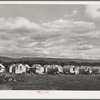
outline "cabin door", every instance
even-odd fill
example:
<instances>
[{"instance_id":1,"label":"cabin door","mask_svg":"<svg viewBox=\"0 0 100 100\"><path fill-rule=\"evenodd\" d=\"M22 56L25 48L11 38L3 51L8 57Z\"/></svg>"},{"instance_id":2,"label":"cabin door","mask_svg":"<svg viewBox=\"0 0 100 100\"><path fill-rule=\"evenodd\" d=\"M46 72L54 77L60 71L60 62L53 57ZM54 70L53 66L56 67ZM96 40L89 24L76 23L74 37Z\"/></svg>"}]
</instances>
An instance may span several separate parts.
<instances>
[{"instance_id":1,"label":"cabin door","mask_svg":"<svg viewBox=\"0 0 100 100\"><path fill-rule=\"evenodd\" d=\"M16 68L12 67L12 73L15 74L15 69Z\"/></svg>"}]
</instances>

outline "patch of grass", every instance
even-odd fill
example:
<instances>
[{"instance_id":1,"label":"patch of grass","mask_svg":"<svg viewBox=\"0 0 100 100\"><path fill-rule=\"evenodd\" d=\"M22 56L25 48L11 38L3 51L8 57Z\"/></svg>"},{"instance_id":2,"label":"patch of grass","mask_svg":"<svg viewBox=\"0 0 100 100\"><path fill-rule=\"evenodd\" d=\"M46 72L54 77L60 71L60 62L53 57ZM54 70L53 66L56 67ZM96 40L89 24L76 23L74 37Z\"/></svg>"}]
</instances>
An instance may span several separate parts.
<instances>
[{"instance_id":1,"label":"patch of grass","mask_svg":"<svg viewBox=\"0 0 100 100\"><path fill-rule=\"evenodd\" d=\"M11 82L7 84L7 87L10 87L10 89L17 90L100 90L100 76L98 75L99 76L91 75L63 75L65 74L59 75L52 75L44 74L42 75L17 75L13 76L19 79L23 79L25 81L21 82Z\"/></svg>"}]
</instances>

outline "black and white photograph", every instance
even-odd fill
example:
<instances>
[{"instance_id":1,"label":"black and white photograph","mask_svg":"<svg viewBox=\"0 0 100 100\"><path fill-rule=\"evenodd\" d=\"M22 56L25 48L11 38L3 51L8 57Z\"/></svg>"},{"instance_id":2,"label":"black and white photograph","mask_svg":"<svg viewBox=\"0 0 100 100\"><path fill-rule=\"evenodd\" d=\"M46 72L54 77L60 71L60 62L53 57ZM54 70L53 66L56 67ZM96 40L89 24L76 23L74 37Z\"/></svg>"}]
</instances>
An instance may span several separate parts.
<instances>
[{"instance_id":1,"label":"black and white photograph","mask_svg":"<svg viewBox=\"0 0 100 100\"><path fill-rule=\"evenodd\" d=\"M100 90L100 4L69 4L64 4L0 4L0 90L56 90L84 90L82 91L89 90ZM43 93L40 91L38 91L38 93Z\"/></svg>"}]
</instances>

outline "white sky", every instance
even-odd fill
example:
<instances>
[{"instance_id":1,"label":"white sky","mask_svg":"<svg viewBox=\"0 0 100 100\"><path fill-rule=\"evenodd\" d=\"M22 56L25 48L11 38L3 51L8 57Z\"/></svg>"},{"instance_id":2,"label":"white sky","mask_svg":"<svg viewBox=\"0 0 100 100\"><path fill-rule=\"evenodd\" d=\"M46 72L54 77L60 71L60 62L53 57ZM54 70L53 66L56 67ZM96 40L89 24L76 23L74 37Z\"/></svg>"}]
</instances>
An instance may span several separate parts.
<instances>
[{"instance_id":1,"label":"white sky","mask_svg":"<svg viewBox=\"0 0 100 100\"><path fill-rule=\"evenodd\" d=\"M99 29L100 23L100 5L49 5L37 5L33 4L17 5L7 5L1 4L0 7L0 55L4 56L13 57L51 57L72 58L93 59L100 59L100 27Z\"/></svg>"}]
</instances>

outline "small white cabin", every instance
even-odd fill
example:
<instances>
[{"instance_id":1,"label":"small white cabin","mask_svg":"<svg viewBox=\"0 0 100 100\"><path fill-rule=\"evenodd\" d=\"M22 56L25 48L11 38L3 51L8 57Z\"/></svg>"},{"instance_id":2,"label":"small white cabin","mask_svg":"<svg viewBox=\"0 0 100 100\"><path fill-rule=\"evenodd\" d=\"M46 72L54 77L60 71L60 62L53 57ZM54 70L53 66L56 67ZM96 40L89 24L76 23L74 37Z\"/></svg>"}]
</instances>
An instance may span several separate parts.
<instances>
[{"instance_id":1,"label":"small white cabin","mask_svg":"<svg viewBox=\"0 0 100 100\"><path fill-rule=\"evenodd\" d=\"M44 68L39 64L35 64L30 68L33 69L34 69L35 73L38 74L43 74L44 70Z\"/></svg>"},{"instance_id":2,"label":"small white cabin","mask_svg":"<svg viewBox=\"0 0 100 100\"><path fill-rule=\"evenodd\" d=\"M40 67L36 67L36 73L39 74L43 74L44 70L45 69L41 66L42 67L38 66Z\"/></svg>"},{"instance_id":3,"label":"small white cabin","mask_svg":"<svg viewBox=\"0 0 100 100\"><path fill-rule=\"evenodd\" d=\"M63 69L61 65L58 65L58 70L61 74L63 71Z\"/></svg>"},{"instance_id":4,"label":"small white cabin","mask_svg":"<svg viewBox=\"0 0 100 100\"><path fill-rule=\"evenodd\" d=\"M71 65L70 72L70 73L74 74L78 74L79 72L79 66L77 66Z\"/></svg>"},{"instance_id":5,"label":"small white cabin","mask_svg":"<svg viewBox=\"0 0 100 100\"><path fill-rule=\"evenodd\" d=\"M63 71L63 69L61 65L51 65L55 70L57 68L58 69L58 73L62 73Z\"/></svg>"},{"instance_id":6,"label":"small white cabin","mask_svg":"<svg viewBox=\"0 0 100 100\"><path fill-rule=\"evenodd\" d=\"M70 73L74 74L75 72L75 66L71 65L70 69Z\"/></svg>"},{"instance_id":7,"label":"small white cabin","mask_svg":"<svg viewBox=\"0 0 100 100\"><path fill-rule=\"evenodd\" d=\"M92 67L88 66L87 66L85 70L85 72L89 72L90 75L92 72Z\"/></svg>"},{"instance_id":8,"label":"small white cabin","mask_svg":"<svg viewBox=\"0 0 100 100\"><path fill-rule=\"evenodd\" d=\"M30 66L28 64L23 65L25 66L27 72L28 70L29 72Z\"/></svg>"},{"instance_id":9,"label":"small white cabin","mask_svg":"<svg viewBox=\"0 0 100 100\"><path fill-rule=\"evenodd\" d=\"M12 73L12 70L15 65L16 64L12 64L8 67L9 69L9 73Z\"/></svg>"},{"instance_id":10,"label":"small white cabin","mask_svg":"<svg viewBox=\"0 0 100 100\"><path fill-rule=\"evenodd\" d=\"M79 74L79 66L75 66L75 74Z\"/></svg>"},{"instance_id":11,"label":"small white cabin","mask_svg":"<svg viewBox=\"0 0 100 100\"><path fill-rule=\"evenodd\" d=\"M51 65L45 65L43 66L44 70L44 73L47 73L49 67L51 67Z\"/></svg>"},{"instance_id":12,"label":"small white cabin","mask_svg":"<svg viewBox=\"0 0 100 100\"><path fill-rule=\"evenodd\" d=\"M0 65L0 72L4 72L5 70L5 66L1 64Z\"/></svg>"},{"instance_id":13,"label":"small white cabin","mask_svg":"<svg viewBox=\"0 0 100 100\"><path fill-rule=\"evenodd\" d=\"M14 64L16 65L12 67L12 73L17 74L21 74L26 72L26 67L22 64Z\"/></svg>"},{"instance_id":14,"label":"small white cabin","mask_svg":"<svg viewBox=\"0 0 100 100\"><path fill-rule=\"evenodd\" d=\"M69 65L64 65L63 68L63 72L66 74L78 74L79 72L79 66Z\"/></svg>"}]
</instances>

